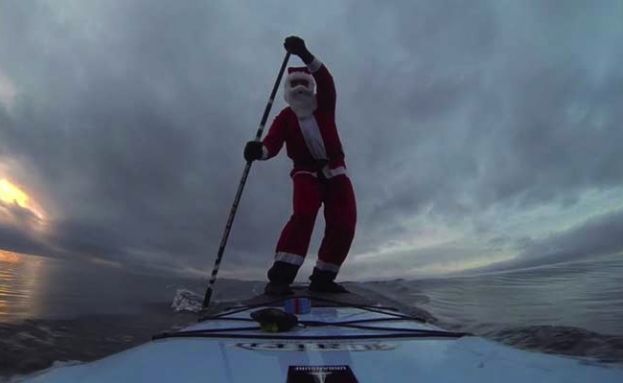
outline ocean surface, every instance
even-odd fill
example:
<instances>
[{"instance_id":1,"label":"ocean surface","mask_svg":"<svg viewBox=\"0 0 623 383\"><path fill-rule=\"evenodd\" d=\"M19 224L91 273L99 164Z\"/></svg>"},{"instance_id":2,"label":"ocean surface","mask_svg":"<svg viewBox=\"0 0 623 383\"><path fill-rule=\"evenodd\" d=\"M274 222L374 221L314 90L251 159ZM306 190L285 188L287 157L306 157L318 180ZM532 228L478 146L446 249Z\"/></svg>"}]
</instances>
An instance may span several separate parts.
<instances>
[{"instance_id":1,"label":"ocean surface","mask_svg":"<svg viewBox=\"0 0 623 383\"><path fill-rule=\"evenodd\" d=\"M170 305L179 289L187 289L202 295L205 285L204 280L131 273L114 267L1 252L0 257L0 380L48 367L53 363L72 361L90 361L149 340L153 334L196 321L195 313L174 312ZM370 282L350 282L346 285L357 291L366 291L408 308L415 308L427 311L439 325L448 329L466 331L521 348L590 359L605 363L623 365L623 255L618 255L518 270L454 277ZM260 281L218 280L214 301L239 300L261 292L264 283Z\"/></svg>"}]
</instances>

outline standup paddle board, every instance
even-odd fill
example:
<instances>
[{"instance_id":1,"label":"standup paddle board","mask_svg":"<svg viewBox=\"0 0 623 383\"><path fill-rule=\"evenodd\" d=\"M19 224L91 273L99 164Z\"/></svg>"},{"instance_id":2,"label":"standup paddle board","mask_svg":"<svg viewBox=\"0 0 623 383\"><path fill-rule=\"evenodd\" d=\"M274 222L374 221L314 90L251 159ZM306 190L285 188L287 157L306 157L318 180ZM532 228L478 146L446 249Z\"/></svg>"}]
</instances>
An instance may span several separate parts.
<instances>
[{"instance_id":1,"label":"standup paddle board","mask_svg":"<svg viewBox=\"0 0 623 383\"><path fill-rule=\"evenodd\" d=\"M386 307L381 307L356 294L321 295L298 289L294 297L276 298L262 295L236 305L216 314L209 314L197 323L178 331L157 335L153 341L91 363L49 369L29 377L28 382L224 382L309 382L322 383L341 382L464 382L493 383L580 382L623 383L623 369L590 361L521 350L468 334L447 331L423 320ZM298 323L287 331L274 333L278 326L260 325L251 318L252 313L269 308L297 312Z\"/></svg>"}]
</instances>

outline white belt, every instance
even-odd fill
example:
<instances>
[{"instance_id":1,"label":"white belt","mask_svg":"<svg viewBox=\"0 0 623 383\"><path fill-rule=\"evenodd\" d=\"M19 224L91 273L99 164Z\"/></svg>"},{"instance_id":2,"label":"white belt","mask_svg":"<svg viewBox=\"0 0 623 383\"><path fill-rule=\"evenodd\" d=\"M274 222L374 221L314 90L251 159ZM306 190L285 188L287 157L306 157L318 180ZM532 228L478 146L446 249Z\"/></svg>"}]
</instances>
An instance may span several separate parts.
<instances>
[{"instance_id":1,"label":"white belt","mask_svg":"<svg viewBox=\"0 0 623 383\"><path fill-rule=\"evenodd\" d=\"M332 169L327 166L325 166L322 170L322 172L325 178L329 179L340 175L344 175L348 176L348 172L346 168L342 166ZM293 176L299 174L306 174L310 175L314 177L318 177L317 172L303 170L299 170L294 173Z\"/></svg>"}]
</instances>

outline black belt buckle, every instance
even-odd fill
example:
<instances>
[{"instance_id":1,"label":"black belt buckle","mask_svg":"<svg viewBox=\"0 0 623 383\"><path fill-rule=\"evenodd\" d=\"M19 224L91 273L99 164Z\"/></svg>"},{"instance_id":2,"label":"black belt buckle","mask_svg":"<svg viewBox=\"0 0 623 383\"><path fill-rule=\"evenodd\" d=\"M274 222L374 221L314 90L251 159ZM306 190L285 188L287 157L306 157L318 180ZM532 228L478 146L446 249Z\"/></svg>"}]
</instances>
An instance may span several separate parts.
<instances>
[{"instance_id":1,"label":"black belt buckle","mask_svg":"<svg viewBox=\"0 0 623 383\"><path fill-rule=\"evenodd\" d=\"M326 175L324 174L323 169L327 166L328 162L328 160L318 160L317 163L317 168L318 170L316 171L318 179L323 182L327 181L328 179Z\"/></svg>"}]
</instances>

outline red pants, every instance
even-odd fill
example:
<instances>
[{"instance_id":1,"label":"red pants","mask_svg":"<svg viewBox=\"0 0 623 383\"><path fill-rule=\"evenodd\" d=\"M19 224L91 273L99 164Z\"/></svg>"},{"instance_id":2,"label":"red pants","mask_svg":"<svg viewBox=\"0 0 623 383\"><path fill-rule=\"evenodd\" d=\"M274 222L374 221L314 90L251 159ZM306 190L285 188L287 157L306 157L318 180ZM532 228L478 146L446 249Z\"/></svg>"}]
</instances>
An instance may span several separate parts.
<instances>
[{"instance_id":1,"label":"red pants","mask_svg":"<svg viewBox=\"0 0 623 383\"><path fill-rule=\"evenodd\" d=\"M345 175L339 175L326 180L322 180L310 174L298 173L293 176L294 191L293 196L293 213L283 230L277 245L275 261L280 261L299 266L302 264L307 253L311 236L318 211L323 202L326 226L324 236L319 250L317 268L336 273L348 254L355 233L356 217L356 203L352 185L349 178Z\"/></svg>"}]
</instances>

